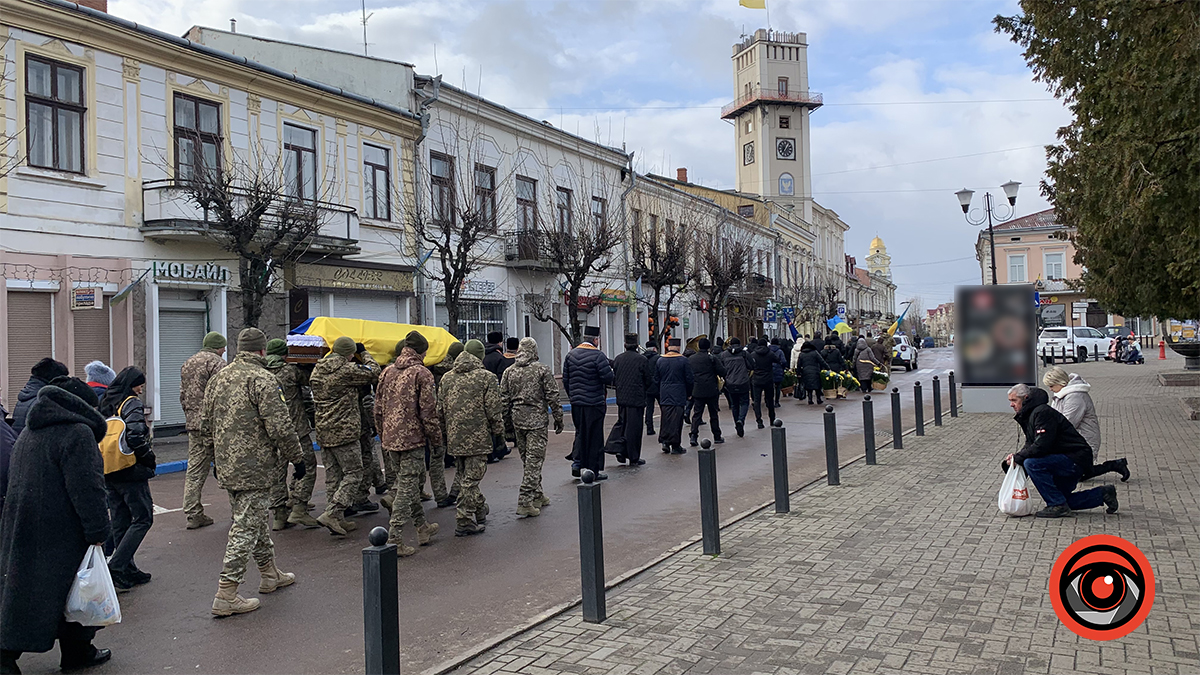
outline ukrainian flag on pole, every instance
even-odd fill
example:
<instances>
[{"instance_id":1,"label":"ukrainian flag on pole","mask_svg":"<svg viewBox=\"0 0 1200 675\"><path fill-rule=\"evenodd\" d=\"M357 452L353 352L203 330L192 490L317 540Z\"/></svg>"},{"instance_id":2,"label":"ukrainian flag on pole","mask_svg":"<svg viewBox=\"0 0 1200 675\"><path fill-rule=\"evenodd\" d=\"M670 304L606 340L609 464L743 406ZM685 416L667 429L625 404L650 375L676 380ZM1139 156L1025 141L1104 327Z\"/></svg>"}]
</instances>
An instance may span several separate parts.
<instances>
[{"instance_id":1,"label":"ukrainian flag on pole","mask_svg":"<svg viewBox=\"0 0 1200 675\"><path fill-rule=\"evenodd\" d=\"M904 319L908 310L911 306L911 303L906 303L908 304L898 319L891 325L887 331L888 336L894 336L900 324Z\"/></svg>"},{"instance_id":2,"label":"ukrainian flag on pole","mask_svg":"<svg viewBox=\"0 0 1200 675\"><path fill-rule=\"evenodd\" d=\"M748 8L757 9L766 9L766 0L739 0L740 6Z\"/></svg>"}]
</instances>

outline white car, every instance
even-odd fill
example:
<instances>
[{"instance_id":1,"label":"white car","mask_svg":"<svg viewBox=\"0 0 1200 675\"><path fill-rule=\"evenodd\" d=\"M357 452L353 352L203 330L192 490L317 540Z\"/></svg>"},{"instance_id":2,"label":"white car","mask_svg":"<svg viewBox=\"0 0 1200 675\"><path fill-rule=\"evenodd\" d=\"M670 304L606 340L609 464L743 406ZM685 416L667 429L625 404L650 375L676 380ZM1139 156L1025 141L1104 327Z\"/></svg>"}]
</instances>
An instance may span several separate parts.
<instances>
[{"instance_id":1,"label":"white car","mask_svg":"<svg viewBox=\"0 0 1200 675\"><path fill-rule=\"evenodd\" d=\"M1038 337L1036 349L1038 357L1042 358L1043 352L1048 356L1053 353L1057 359L1070 358L1077 363L1092 358L1104 358L1108 351L1110 339L1101 331L1088 327L1053 327L1043 329Z\"/></svg>"},{"instance_id":2,"label":"white car","mask_svg":"<svg viewBox=\"0 0 1200 675\"><path fill-rule=\"evenodd\" d=\"M892 367L899 366L903 366L907 372L918 368L918 350L906 335L894 335L895 345L893 349Z\"/></svg>"}]
</instances>

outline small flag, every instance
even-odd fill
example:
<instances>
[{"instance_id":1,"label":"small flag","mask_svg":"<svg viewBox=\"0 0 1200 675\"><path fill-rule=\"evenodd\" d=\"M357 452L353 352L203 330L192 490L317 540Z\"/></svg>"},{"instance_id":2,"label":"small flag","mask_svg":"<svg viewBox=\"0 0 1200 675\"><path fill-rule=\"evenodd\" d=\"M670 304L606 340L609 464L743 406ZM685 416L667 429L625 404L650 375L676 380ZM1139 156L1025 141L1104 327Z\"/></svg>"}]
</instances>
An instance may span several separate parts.
<instances>
[{"instance_id":1,"label":"small flag","mask_svg":"<svg viewBox=\"0 0 1200 675\"><path fill-rule=\"evenodd\" d=\"M766 9L766 0L739 0L739 4L743 7L754 9Z\"/></svg>"},{"instance_id":2,"label":"small flag","mask_svg":"<svg viewBox=\"0 0 1200 675\"><path fill-rule=\"evenodd\" d=\"M891 325L887 331L888 336L894 336L900 324L904 319L909 308L911 305L910 303L904 310L898 319Z\"/></svg>"},{"instance_id":3,"label":"small flag","mask_svg":"<svg viewBox=\"0 0 1200 675\"><path fill-rule=\"evenodd\" d=\"M152 268L148 268L134 281L116 294L110 301L110 306L116 306L126 299L135 287L142 281Z\"/></svg>"}]
</instances>

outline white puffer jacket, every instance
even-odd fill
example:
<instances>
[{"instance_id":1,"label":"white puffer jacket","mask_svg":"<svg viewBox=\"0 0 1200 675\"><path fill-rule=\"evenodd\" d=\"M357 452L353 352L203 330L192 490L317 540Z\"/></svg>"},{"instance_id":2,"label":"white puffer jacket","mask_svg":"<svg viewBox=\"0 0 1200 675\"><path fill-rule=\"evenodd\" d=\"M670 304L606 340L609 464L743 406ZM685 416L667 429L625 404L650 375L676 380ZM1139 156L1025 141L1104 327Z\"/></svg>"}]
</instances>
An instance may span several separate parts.
<instances>
[{"instance_id":1,"label":"white puffer jacket","mask_svg":"<svg viewBox=\"0 0 1200 675\"><path fill-rule=\"evenodd\" d=\"M1070 422L1089 444L1093 452L1093 461L1097 460L1101 442L1101 432L1093 401L1089 394L1090 385L1077 374L1071 373L1069 377L1069 383L1058 392L1054 393L1050 403L1051 407L1061 413Z\"/></svg>"}]
</instances>

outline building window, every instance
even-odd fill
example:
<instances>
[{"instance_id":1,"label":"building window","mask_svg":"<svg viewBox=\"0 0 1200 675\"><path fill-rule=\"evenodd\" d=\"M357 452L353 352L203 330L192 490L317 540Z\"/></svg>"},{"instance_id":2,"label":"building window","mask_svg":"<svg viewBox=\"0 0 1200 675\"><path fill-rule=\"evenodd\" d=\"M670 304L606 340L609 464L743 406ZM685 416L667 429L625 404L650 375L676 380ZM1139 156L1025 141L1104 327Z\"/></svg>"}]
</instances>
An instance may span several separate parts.
<instances>
[{"instance_id":1,"label":"building window","mask_svg":"<svg viewBox=\"0 0 1200 675\"><path fill-rule=\"evenodd\" d=\"M750 142L743 145L743 165L750 165L754 163L755 159L754 142Z\"/></svg>"},{"instance_id":2,"label":"building window","mask_svg":"<svg viewBox=\"0 0 1200 675\"><path fill-rule=\"evenodd\" d=\"M656 245L659 238L659 217L656 215L650 215L650 235L649 240Z\"/></svg>"},{"instance_id":3,"label":"building window","mask_svg":"<svg viewBox=\"0 0 1200 675\"><path fill-rule=\"evenodd\" d=\"M516 194L518 210L518 229L524 231L536 230L537 224L536 180L518 176L516 180Z\"/></svg>"},{"instance_id":4,"label":"building window","mask_svg":"<svg viewBox=\"0 0 1200 675\"><path fill-rule=\"evenodd\" d=\"M211 180L219 180L221 169L220 151L221 145L220 108L219 104L176 93L173 100L174 112L174 145L175 175L178 180L191 180L205 175Z\"/></svg>"},{"instance_id":5,"label":"building window","mask_svg":"<svg viewBox=\"0 0 1200 675\"><path fill-rule=\"evenodd\" d=\"M780 129L790 129L790 116L783 115L778 118L778 124Z\"/></svg>"},{"instance_id":6,"label":"building window","mask_svg":"<svg viewBox=\"0 0 1200 675\"><path fill-rule=\"evenodd\" d=\"M753 121L752 117L748 116L744 121L743 126L743 133L747 135L753 133Z\"/></svg>"},{"instance_id":7,"label":"building window","mask_svg":"<svg viewBox=\"0 0 1200 675\"><path fill-rule=\"evenodd\" d=\"M494 232L496 228L496 199L495 195L496 173L496 168L480 164L475 164L475 205L477 217L481 220L483 228Z\"/></svg>"},{"instance_id":8,"label":"building window","mask_svg":"<svg viewBox=\"0 0 1200 675\"><path fill-rule=\"evenodd\" d=\"M641 230L641 221L642 211L633 208L632 213L631 240L635 247L641 246L640 234Z\"/></svg>"},{"instance_id":9,"label":"building window","mask_svg":"<svg viewBox=\"0 0 1200 675\"><path fill-rule=\"evenodd\" d=\"M315 152L316 140L316 131L285 123L284 128L284 149L285 189L288 196L298 199L307 200L315 200L316 186L316 156Z\"/></svg>"},{"instance_id":10,"label":"building window","mask_svg":"<svg viewBox=\"0 0 1200 675\"><path fill-rule=\"evenodd\" d=\"M433 222L437 224L444 224L451 223L454 219L454 195L453 188L454 172L453 159L446 155L430 152L430 161L432 211L431 213Z\"/></svg>"},{"instance_id":11,"label":"building window","mask_svg":"<svg viewBox=\"0 0 1200 675\"><path fill-rule=\"evenodd\" d=\"M602 198L593 196L591 202L592 216L594 224L598 232L605 225L606 219L606 200Z\"/></svg>"},{"instance_id":12,"label":"building window","mask_svg":"<svg viewBox=\"0 0 1200 675\"><path fill-rule=\"evenodd\" d=\"M459 329L457 337L462 341L473 339L484 340L487 334L493 332L506 332L506 314L507 304L503 302L495 302L464 300L459 302ZM437 308L437 316L439 324L444 325L448 318L448 314L444 305L439 304Z\"/></svg>"},{"instance_id":13,"label":"building window","mask_svg":"<svg viewBox=\"0 0 1200 675\"><path fill-rule=\"evenodd\" d=\"M1019 255L1008 255L1008 262L1009 270L1008 277L1008 283L1022 283L1026 282L1026 257L1023 253Z\"/></svg>"},{"instance_id":14,"label":"building window","mask_svg":"<svg viewBox=\"0 0 1200 675\"><path fill-rule=\"evenodd\" d=\"M788 93L788 78L784 77L779 77L777 81L778 93L781 96L786 97Z\"/></svg>"},{"instance_id":15,"label":"building window","mask_svg":"<svg viewBox=\"0 0 1200 675\"><path fill-rule=\"evenodd\" d=\"M1044 266L1046 279L1059 280L1065 278L1065 265L1064 261L1065 255L1063 252L1045 253Z\"/></svg>"},{"instance_id":16,"label":"building window","mask_svg":"<svg viewBox=\"0 0 1200 675\"><path fill-rule=\"evenodd\" d=\"M675 232L675 222L670 219L665 219L665 233L666 241L670 242L674 238Z\"/></svg>"},{"instance_id":17,"label":"building window","mask_svg":"<svg viewBox=\"0 0 1200 675\"><path fill-rule=\"evenodd\" d=\"M572 191L566 188L559 187L556 192L557 196L557 227L560 232L568 233L572 231Z\"/></svg>"},{"instance_id":18,"label":"building window","mask_svg":"<svg viewBox=\"0 0 1200 675\"><path fill-rule=\"evenodd\" d=\"M78 173L84 173L83 152L85 106L83 95L84 72L82 68L30 56L26 60L26 118L28 163L32 166Z\"/></svg>"},{"instance_id":19,"label":"building window","mask_svg":"<svg viewBox=\"0 0 1200 675\"><path fill-rule=\"evenodd\" d=\"M363 145L364 178L364 196L366 217L378 220L390 220L390 150L371 145Z\"/></svg>"},{"instance_id":20,"label":"building window","mask_svg":"<svg viewBox=\"0 0 1200 675\"><path fill-rule=\"evenodd\" d=\"M737 212L739 216L746 218L754 218L754 205L739 205L737 208Z\"/></svg>"}]
</instances>

